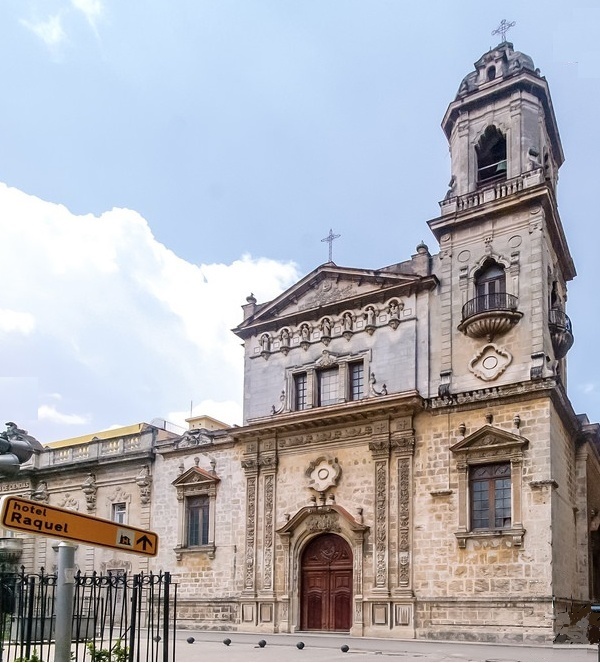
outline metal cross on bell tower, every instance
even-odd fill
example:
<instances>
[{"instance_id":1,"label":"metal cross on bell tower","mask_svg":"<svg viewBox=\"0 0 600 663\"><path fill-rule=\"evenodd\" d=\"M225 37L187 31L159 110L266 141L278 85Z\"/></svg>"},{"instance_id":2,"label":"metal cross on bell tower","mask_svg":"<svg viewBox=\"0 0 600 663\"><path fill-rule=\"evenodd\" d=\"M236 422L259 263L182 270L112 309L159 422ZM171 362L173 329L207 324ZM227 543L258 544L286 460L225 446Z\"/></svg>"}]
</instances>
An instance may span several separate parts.
<instances>
[{"instance_id":1,"label":"metal cross on bell tower","mask_svg":"<svg viewBox=\"0 0 600 663\"><path fill-rule=\"evenodd\" d=\"M500 34L502 37L502 43L506 43L506 32L511 28L516 25L516 21L509 22L505 19L503 19L497 29L496 29L490 34L495 35Z\"/></svg>"},{"instance_id":2,"label":"metal cross on bell tower","mask_svg":"<svg viewBox=\"0 0 600 663\"><path fill-rule=\"evenodd\" d=\"M332 262L332 245L334 240L342 236L338 234L334 234L331 228L330 227L329 235L321 240L323 242L328 242L329 244L329 262Z\"/></svg>"}]
</instances>

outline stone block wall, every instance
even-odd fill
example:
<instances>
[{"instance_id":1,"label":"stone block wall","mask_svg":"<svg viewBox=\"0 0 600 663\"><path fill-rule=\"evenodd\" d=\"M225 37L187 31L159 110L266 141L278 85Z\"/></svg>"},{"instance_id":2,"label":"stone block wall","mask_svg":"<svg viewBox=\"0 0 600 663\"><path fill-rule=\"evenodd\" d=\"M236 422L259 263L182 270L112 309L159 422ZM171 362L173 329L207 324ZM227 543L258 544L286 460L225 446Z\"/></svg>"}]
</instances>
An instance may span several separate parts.
<instances>
[{"instance_id":1,"label":"stone block wall","mask_svg":"<svg viewBox=\"0 0 600 663\"><path fill-rule=\"evenodd\" d=\"M549 398L535 398L519 403L490 402L486 407L467 409L449 408L418 416L414 468L414 517L413 550L414 587L417 607L416 622L417 633L424 637L459 637L461 632L473 634L473 638L500 639L512 629L544 640L552 630L551 610L539 606L550 600L552 593L552 559L551 518L553 485L550 458L551 420ZM494 428L515 433L514 415L521 417L518 433L529 441L523 453L521 490L522 520L525 531L521 545L509 534L467 538L465 548L460 547L455 533L459 524L459 484L456 459L449 448L461 440L462 425L467 437L487 424L486 416L491 414ZM528 614L537 615L530 624L531 632L521 629ZM507 597L503 604L496 604L499 596Z\"/></svg>"},{"instance_id":2,"label":"stone block wall","mask_svg":"<svg viewBox=\"0 0 600 663\"><path fill-rule=\"evenodd\" d=\"M188 448L157 454L155 465L154 499L152 521L154 530L159 535L160 547L156 563L158 567L171 570L174 582L179 584L178 595L182 601L211 601L239 595L242 589L242 562L244 534L245 492L245 479L241 464L241 452L231 444L206 448ZM176 488L172 484L182 472L196 466L196 459L200 468L208 472L212 470L211 461L215 462L214 470L219 480L216 488L214 554L204 550L183 550L178 561L177 548L182 524Z\"/></svg>"}]
</instances>

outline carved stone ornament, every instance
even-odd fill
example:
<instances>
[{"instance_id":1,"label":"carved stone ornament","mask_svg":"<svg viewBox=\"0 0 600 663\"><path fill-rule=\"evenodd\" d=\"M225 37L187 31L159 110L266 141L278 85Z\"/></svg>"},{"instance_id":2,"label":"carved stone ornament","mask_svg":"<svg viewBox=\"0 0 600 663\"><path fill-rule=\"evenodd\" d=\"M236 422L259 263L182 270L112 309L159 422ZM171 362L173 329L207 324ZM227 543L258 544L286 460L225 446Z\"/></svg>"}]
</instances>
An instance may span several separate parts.
<instances>
[{"instance_id":1,"label":"carved stone ornament","mask_svg":"<svg viewBox=\"0 0 600 663\"><path fill-rule=\"evenodd\" d=\"M148 504L150 500L151 488L152 483L152 479L149 472L148 466L144 465L136 477L136 484L138 485L140 493L140 500L142 504Z\"/></svg>"},{"instance_id":2,"label":"carved stone ornament","mask_svg":"<svg viewBox=\"0 0 600 663\"><path fill-rule=\"evenodd\" d=\"M300 310L314 307L315 305L322 306L332 302L347 298L356 292L352 285L338 284L332 279L326 279L313 290L313 294L304 302L299 307Z\"/></svg>"},{"instance_id":3,"label":"carved stone ornament","mask_svg":"<svg viewBox=\"0 0 600 663\"><path fill-rule=\"evenodd\" d=\"M339 523L339 515L335 512L328 513L318 513L311 515L307 521L307 530L312 533L319 532L341 532L341 527Z\"/></svg>"},{"instance_id":4,"label":"carved stone ornament","mask_svg":"<svg viewBox=\"0 0 600 663\"><path fill-rule=\"evenodd\" d=\"M320 457L310 463L306 471L306 475L309 479L308 487L319 492L322 492L338 484L341 473L341 468L336 459L328 459L325 457Z\"/></svg>"},{"instance_id":5,"label":"carved stone ornament","mask_svg":"<svg viewBox=\"0 0 600 663\"><path fill-rule=\"evenodd\" d=\"M512 355L506 350L492 343L490 343L482 348L469 362L469 370L477 377L485 381L491 381L499 377L510 364L512 361Z\"/></svg>"},{"instance_id":6,"label":"carved stone ornament","mask_svg":"<svg viewBox=\"0 0 600 663\"><path fill-rule=\"evenodd\" d=\"M89 472L86 478L82 484L82 490L85 496L87 509L90 512L94 510L96 506L96 496L97 490L95 474Z\"/></svg>"},{"instance_id":7,"label":"carved stone ornament","mask_svg":"<svg viewBox=\"0 0 600 663\"><path fill-rule=\"evenodd\" d=\"M59 502L59 506L76 511L79 511L79 501L70 495L70 493L65 493L61 500Z\"/></svg>"},{"instance_id":8,"label":"carved stone ornament","mask_svg":"<svg viewBox=\"0 0 600 663\"><path fill-rule=\"evenodd\" d=\"M279 404L278 406L272 405L271 412L272 415L278 414L284 411L285 406L286 402L286 394L285 390L282 390L280 394L279 400Z\"/></svg>"},{"instance_id":9,"label":"carved stone ornament","mask_svg":"<svg viewBox=\"0 0 600 663\"><path fill-rule=\"evenodd\" d=\"M376 389L375 384L376 386L376 381L375 374L372 372L369 379L369 396L382 396L387 395L387 387L385 383L382 386L381 390Z\"/></svg>"},{"instance_id":10,"label":"carved stone ornament","mask_svg":"<svg viewBox=\"0 0 600 663\"><path fill-rule=\"evenodd\" d=\"M49 497L48 486L46 481L42 480L37 484L36 488L32 492L31 499L37 501L47 503L49 502Z\"/></svg>"},{"instance_id":11,"label":"carved stone ornament","mask_svg":"<svg viewBox=\"0 0 600 663\"><path fill-rule=\"evenodd\" d=\"M331 353L327 350L323 350L322 355L314 364L319 368L324 368L332 366L337 364L337 360L335 355Z\"/></svg>"},{"instance_id":12,"label":"carved stone ornament","mask_svg":"<svg viewBox=\"0 0 600 663\"><path fill-rule=\"evenodd\" d=\"M212 445L213 441L212 438L200 429L189 429L183 433L183 435L179 439L175 441L174 446L177 448L193 447L203 445Z\"/></svg>"}]
</instances>

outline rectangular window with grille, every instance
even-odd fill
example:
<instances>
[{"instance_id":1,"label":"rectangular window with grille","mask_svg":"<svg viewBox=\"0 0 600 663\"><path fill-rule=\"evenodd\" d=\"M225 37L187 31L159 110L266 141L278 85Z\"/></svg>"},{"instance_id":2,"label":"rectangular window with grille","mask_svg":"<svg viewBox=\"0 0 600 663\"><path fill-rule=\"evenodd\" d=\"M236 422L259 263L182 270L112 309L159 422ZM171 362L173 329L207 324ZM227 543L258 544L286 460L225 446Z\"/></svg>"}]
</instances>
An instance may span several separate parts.
<instances>
[{"instance_id":1,"label":"rectangular window with grille","mask_svg":"<svg viewBox=\"0 0 600 663\"><path fill-rule=\"evenodd\" d=\"M194 496L186 498L187 534L187 546L193 546L208 545L209 541L209 496Z\"/></svg>"},{"instance_id":2,"label":"rectangular window with grille","mask_svg":"<svg viewBox=\"0 0 600 663\"><path fill-rule=\"evenodd\" d=\"M294 375L294 410L303 410L307 408L307 374L304 373Z\"/></svg>"},{"instance_id":3,"label":"rectangular window with grille","mask_svg":"<svg viewBox=\"0 0 600 663\"><path fill-rule=\"evenodd\" d=\"M319 405L323 406L335 404L338 402L338 368L333 368L331 369L321 370L318 374L318 385Z\"/></svg>"},{"instance_id":4,"label":"rectangular window with grille","mask_svg":"<svg viewBox=\"0 0 600 663\"><path fill-rule=\"evenodd\" d=\"M472 530L485 529L502 529L511 527L511 481L510 462L501 464L474 466L470 468L471 523Z\"/></svg>"},{"instance_id":5,"label":"rectangular window with grille","mask_svg":"<svg viewBox=\"0 0 600 663\"><path fill-rule=\"evenodd\" d=\"M349 400L360 400L364 394L364 369L363 362L357 362L349 364Z\"/></svg>"}]
</instances>

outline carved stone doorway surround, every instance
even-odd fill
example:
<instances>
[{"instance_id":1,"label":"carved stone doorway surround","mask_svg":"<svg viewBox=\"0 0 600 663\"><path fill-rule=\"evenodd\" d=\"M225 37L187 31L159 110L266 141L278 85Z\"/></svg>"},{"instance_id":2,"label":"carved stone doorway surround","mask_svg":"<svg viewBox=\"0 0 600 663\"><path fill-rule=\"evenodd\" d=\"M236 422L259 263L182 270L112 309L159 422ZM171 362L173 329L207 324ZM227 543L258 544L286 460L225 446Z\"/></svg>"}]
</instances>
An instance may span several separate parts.
<instances>
[{"instance_id":1,"label":"carved stone doorway surround","mask_svg":"<svg viewBox=\"0 0 600 663\"><path fill-rule=\"evenodd\" d=\"M308 543L316 537L325 533L335 533L347 541L351 548L354 562L353 575L353 615L350 636L362 636L364 627L363 614L363 548L365 533L370 529L356 520L344 509L338 505L303 506L283 527L276 530L282 540L284 551L284 590L281 598L281 615L287 615L287 619L279 620L279 632L294 632L300 629L301 621L300 591L302 554Z\"/></svg>"}]
</instances>

